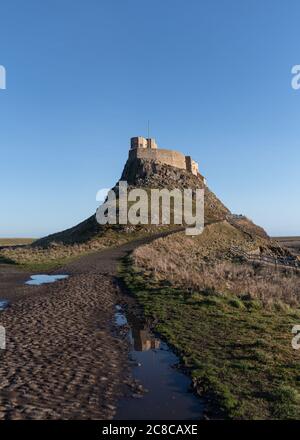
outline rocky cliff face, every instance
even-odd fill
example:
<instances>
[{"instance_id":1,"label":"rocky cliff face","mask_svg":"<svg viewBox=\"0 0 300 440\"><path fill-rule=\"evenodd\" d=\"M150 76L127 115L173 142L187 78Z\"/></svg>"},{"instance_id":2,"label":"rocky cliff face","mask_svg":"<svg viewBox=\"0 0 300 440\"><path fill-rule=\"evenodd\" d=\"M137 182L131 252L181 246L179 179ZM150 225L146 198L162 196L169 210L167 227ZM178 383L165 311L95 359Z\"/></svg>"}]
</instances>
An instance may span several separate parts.
<instances>
[{"instance_id":1,"label":"rocky cliff face","mask_svg":"<svg viewBox=\"0 0 300 440\"><path fill-rule=\"evenodd\" d=\"M194 190L198 188L205 189L205 217L206 221L220 220L224 220L230 213L229 209L225 207L223 203L203 183L203 179L187 171L167 165L156 162L143 159L137 159L134 161L127 161L122 174L121 180L127 181L130 187L151 188L163 189L161 188L173 189L177 188L182 189L189 188Z\"/></svg>"},{"instance_id":2,"label":"rocky cliff face","mask_svg":"<svg viewBox=\"0 0 300 440\"><path fill-rule=\"evenodd\" d=\"M222 221L230 217L231 213L209 188L204 185L202 178L194 175L190 172L150 160L142 159L137 158L126 163L120 180L127 181L129 188L143 188L148 189L155 188L160 189L164 188L171 189L177 188L181 189L188 188L194 189L198 188L205 189L205 221L208 223ZM117 225L103 226L99 225L94 215L81 223L67 230L46 237L35 242L33 246L46 247L53 242L67 244L83 243L92 240L96 237L103 237L108 231L121 234L128 234L133 233L137 230L145 229L145 233L152 233L155 231L144 226L129 227ZM251 229L255 236L255 224ZM118 182L114 188L117 194L118 186ZM247 220L244 224L248 225Z\"/></svg>"}]
</instances>

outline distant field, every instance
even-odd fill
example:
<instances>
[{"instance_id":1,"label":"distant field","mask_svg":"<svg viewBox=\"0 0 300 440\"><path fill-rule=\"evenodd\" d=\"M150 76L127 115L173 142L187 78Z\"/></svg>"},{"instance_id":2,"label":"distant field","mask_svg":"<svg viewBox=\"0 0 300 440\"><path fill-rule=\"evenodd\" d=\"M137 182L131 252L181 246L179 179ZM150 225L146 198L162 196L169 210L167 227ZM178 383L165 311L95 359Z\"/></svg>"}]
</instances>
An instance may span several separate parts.
<instances>
[{"instance_id":1,"label":"distant field","mask_svg":"<svg viewBox=\"0 0 300 440\"><path fill-rule=\"evenodd\" d=\"M282 245L286 247L292 251L300 254L300 237L274 237L274 239L280 243Z\"/></svg>"},{"instance_id":2,"label":"distant field","mask_svg":"<svg viewBox=\"0 0 300 440\"><path fill-rule=\"evenodd\" d=\"M23 245L30 244L36 239L28 238L0 238L0 246L6 246Z\"/></svg>"}]
</instances>

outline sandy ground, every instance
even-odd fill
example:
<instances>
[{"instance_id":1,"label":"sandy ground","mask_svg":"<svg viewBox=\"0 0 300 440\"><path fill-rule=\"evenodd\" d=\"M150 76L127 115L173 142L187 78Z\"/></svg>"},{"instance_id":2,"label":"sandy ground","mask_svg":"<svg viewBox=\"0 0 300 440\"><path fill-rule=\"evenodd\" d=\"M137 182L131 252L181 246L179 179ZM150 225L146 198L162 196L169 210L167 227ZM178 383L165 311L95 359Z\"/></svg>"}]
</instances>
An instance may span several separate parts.
<instances>
[{"instance_id":1,"label":"sandy ground","mask_svg":"<svg viewBox=\"0 0 300 440\"><path fill-rule=\"evenodd\" d=\"M122 379L122 368L126 358L126 347L121 347L121 342L114 334L112 314L116 295L116 288L108 277L92 274L72 276L69 280L60 282L54 286L36 287L41 295L18 301L0 316L0 323L6 328L7 340L7 349L1 354L0 375L1 379L0 402L0 417L5 419L84 418L111 418L114 412L114 404L118 393L117 389Z\"/></svg>"},{"instance_id":2,"label":"sandy ground","mask_svg":"<svg viewBox=\"0 0 300 440\"><path fill-rule=\"evenodd\" d=\"M71 275L68 279L41 286L24 286L24 281L30 276L12 267L0 265L0 298L12 299L12 305L0 314L0 325L5 326L7 338L7 349L0 352L0 419L109 419L114 416L117 402L125 383L129 381L128 346L121 338L114 322L115 305L123 299L115 278L118 260L139 245L151 240L143 239L114 249L92 254L74 261L59 271Z\"/></svg>"}]
</instances>

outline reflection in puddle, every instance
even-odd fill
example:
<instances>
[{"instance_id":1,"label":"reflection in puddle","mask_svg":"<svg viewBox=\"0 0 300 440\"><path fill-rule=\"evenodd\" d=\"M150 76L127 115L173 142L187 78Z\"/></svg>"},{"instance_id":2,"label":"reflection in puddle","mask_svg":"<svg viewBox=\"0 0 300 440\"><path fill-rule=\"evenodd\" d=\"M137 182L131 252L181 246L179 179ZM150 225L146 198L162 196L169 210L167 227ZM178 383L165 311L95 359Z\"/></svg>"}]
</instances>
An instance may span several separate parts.
<instances>
[{"instance_id":1,"label":"reflection in puddle","mask_svg":"<svg viewBox=\"0 0 300 440\"><path fill-rule=\"evenodd\" d=\"M191 379L174 367L179 361L178 357L171 351L167 344L156 337L144 323L137 321L135 317L129 315L128 320L118 305L115 315L115 320L117 325L122 326L126 325L128 328L128 335L132 348L130 353L130 357L136 365L132 371L133 378L139 382L148 392L142 395L141 399L130 397L124 397L119 403L116 416L116 420L164 420L193 420L200 419L204 409L204 401L189 391L191 382Z\"/></svg>"},{"instance_id":2,"label":"reflection in puddle","mask_svg":"<svg viewBox=\"0 0 300 440\"><path fill-rule=\"evenodd\" d=\"M141 352L143 351L147 351L151 349L160 349L160 339L154 337L147 327L139 326L139 322L135 321L133 326L130 328L129 337L135 351ZM129 323L128 322L125 314L121 311L121 307L117 305L116 308L117 312L115 314L115 321L118 326L123 326Z\"/></svg>"},{"instance_id":3,"label":"reflection in puddle","mask_svg":"<svg viewBox=\"0 0 300 440\"><path fill-rule=\"evenodd\" d=\"M68 278L68 275L32 275L28 281L24 283L27 285L38 285L52 283L56 281Z\"/></svg>"},{"instance_id":4,"label":"reflection in puddle","mask_svg":"<svg viewBox=\"0 0 300 440\"><path fill-rule=\"evenodd\" d=\"M139 352L143 351L147 351L151 349L159 349L160 347L160 340L156 338L146 329L141 329L133 327L131 331L132 331L132 336L133 340L134 350Z\"/></svg>"},{"instance_id":5,"label":"reflection in puddle","mask_svg":"<svg viewBox=\"0 0 300 440\"><path fill-rule=\"evenodd\" d=\"M9 303L9 301L4 299L0 299L0 311L1 311L8 307Z\"/></svg>"}]
</instances>

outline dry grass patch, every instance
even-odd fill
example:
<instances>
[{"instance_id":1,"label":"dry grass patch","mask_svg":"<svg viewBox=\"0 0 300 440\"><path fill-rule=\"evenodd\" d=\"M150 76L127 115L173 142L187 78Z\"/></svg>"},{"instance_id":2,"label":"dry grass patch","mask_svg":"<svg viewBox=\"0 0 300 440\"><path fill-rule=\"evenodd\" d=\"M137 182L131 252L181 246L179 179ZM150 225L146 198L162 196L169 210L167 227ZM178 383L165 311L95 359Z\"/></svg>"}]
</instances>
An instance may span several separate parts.
<instances>
[{"instance_id":1,"label":"dry grass patch","mask_svg":"<svg viewBox=\"0 0 300 440\"><path fill-rule=\"evenodd\" d=\"M27 245L32 243L36 240L35 239L29 238L0 238L0 246L14 246Z\"/></svg>"},{"instance_id":2,"label":"dry grass patch","mask_svg":"<svg viewBox=\"0 0 300 440\"><path fill-rule=\"evenodd\" d=\"M116 232L111 231L100 237L96 237L83 243L65 244L53 242L47 248L32 246L25 246L14 248L14 247L2 249L0 251L0 261L32 268L50 268L58 266L73 258L93 252L100 251L107 248L117 246L123 244L136 237L130 234L119 234Z\"/></svg>"},{"instance_id":3,"label":"dry grass patch","mask_svg":"<svg viewBox=\"0 0 300 440\"><path fill-rule=\"evenodd\" d=\"M211 291L221 295L233 294L241 298L247 298L262 301L263 305L267 307L275 304L280 307L284 303L290 306L298 307L300 303L300 273L288 269L275 271L274 267L255 264L244 263L240 261L234 261L235 256L231 252L231 246L239 247L249 252L254 251L260 246L266 246L266 240L259 238L253 240L226 222L207 226L203 234L195 238L187 237L183 232L157 240L150 244L140 247L134 252L133 257L136 265L151 273L156 280L168 280L174 286L197 292Z\"/></svg>"}]
</instances>

